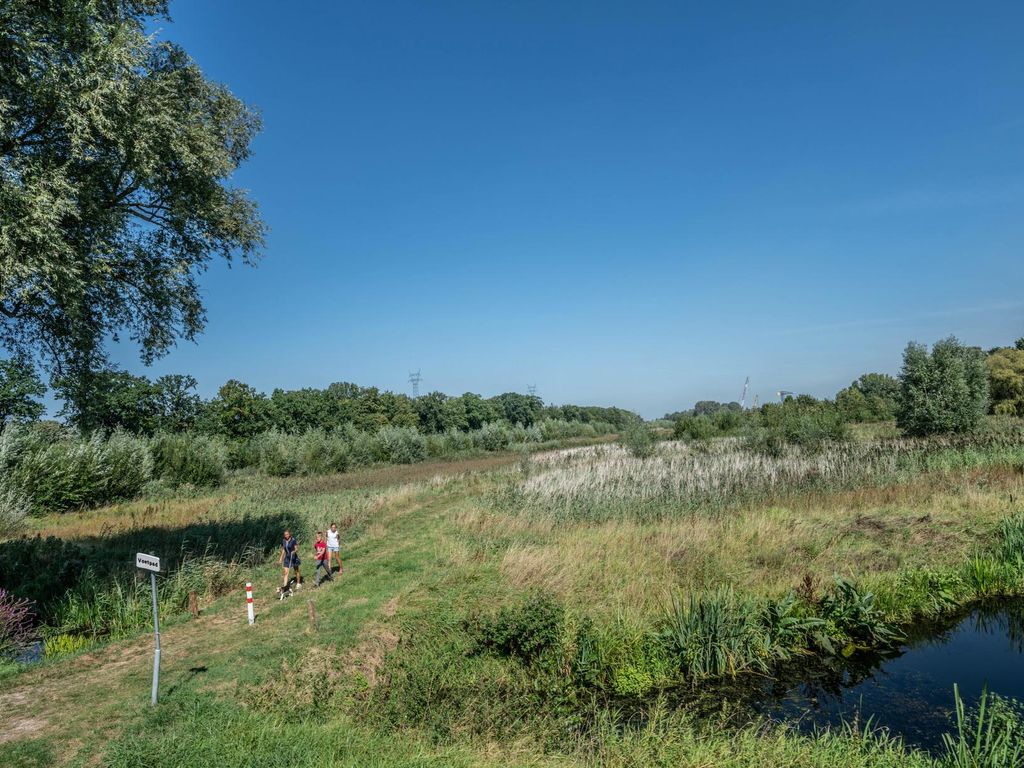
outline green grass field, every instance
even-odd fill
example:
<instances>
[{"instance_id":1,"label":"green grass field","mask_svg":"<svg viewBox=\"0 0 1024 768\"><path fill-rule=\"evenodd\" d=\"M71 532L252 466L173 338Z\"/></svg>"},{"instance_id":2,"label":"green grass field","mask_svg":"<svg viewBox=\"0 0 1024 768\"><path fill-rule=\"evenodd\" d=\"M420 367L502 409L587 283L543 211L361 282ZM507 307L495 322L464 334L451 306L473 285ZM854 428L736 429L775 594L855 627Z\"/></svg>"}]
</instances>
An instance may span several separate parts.
<instances>
[{"instance_id":1,"label":"green grass field","mask_svg":"<svg viewBox=\"0 0 1024 768\"><path fill-rule=\"evenodd\" d=\"M661 692L769 666L778 655L822 652L805 635L779 636L761 609L796 594L793 616L803 621L827 615L837 637L861 644L871 631L954 609L984 595L1024 593L1014 526L1024 488L1019 448L941 446L890 471L824 473L794 454L754 494L694 504L692 487L662 482L684 460L715 482L728 475L732 454L692 455L676 444L661 444L655 458L635 461L608 447L366 470L339 476L274 480L240 477L210 495L124 505L33 520L34 532L79 541L96 554L202 535L245 537L287 520L299 533L307 566L312 532L336 519L343 531L344 576L316 591L310 582L289 601L272 599L280 574L272 561L233 557L228 591L203 593L200 619L165 605L161 701L154 711L148 705L153 639L143 626L127 638L99 640L80 651L0 673L0 746L12 765L217 766L647 766L926 766L940 761L856 730L806 737L775 727L668 707ZM836 575L877 596L871 616L851 620L837 613L832 586ZM745 635L743 645L730 645L704 620L712 608ZM665 639L674 597L680 606L674 620L698 640ZM724 662L680 660L697 646L720 648ZM247 626L243 581L254 582L258 621ZM622 725L623 700L647 712L641 723ZM639 481L660 487L657 498L637 498Z\"/></svg>"}]
</instances>

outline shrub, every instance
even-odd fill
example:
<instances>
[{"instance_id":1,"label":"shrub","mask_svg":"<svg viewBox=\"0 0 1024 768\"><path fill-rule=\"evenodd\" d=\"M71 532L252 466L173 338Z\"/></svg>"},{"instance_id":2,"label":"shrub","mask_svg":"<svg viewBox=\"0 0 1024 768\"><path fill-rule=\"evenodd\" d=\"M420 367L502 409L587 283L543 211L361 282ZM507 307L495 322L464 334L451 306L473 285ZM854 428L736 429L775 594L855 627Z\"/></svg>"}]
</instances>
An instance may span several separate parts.
<instances>
[{"instance_id":1,"label":"shrub","mask_svg":"<svg viewBox=\"0 0 1024 768\"><path fill-rule=\"evenodd\" d=\"M273 430L262 433L257 439L259 448L259 468L265 474L278 477L291 475L298 471L299 461L296 440L293 436Z\"/></svg>"},{"instance_id":2,"label":"shrub","mask_svg":"<svg viewBox=\"0 0 1024 768\"><path fill-rule=\"evenodd\" d=\"M258 439L245 439L241 440L231 440L226 444L225 455L226 468L232 470L258 467L260 460L260 447Z\"/></svg>"},{"instance_id":3,"label":"shrub","mask_svg":"<svg viewBox=\"0 0 1024 768\"><path fill-rule=\"evenodd\" d=\"M912 343L906 348L900 379L900 396L897 411L897 424L907 435L920 436L942 433L962 433L976 430L989 408L989 375L985 357L979 349L962 346L953 336L934 344L930 353L924 345Z\"/></svg>"},{"instance_id":4,"label":"shrub","mask_svg":"<svg viewBox=\"0 0 1024 768\"><path fill-rule=\"evenodd\" d=\"M30 601L24 598L17 598L0 586L0 658L8 658L16 656L22 651L31 646L37 638L38 634Z\"/></svg>"},{"instance_id":5,"label":"shrub","mask_svg":"<svg viewBox=\"0 0 1024 768\"><path fill-rule=\"evenodd\" d=\"M820 613L828 627L830 637L818 632L816 636L826 651L832 653L836 651L833 640L843 643L840 653L847 656L851 654L858 648L880 648L891 647L903 639L902 633L889 621L876 603L874 593L859 591L853 584L837 576L833 591L822 598L820 605Z\"/></svg>"},{"instance_id":6,"label":"shrub","mask_svg":"<svg viewBox=\"0 0 1024 768\"><path fill-rule=\"evenodd\" d=\"M841 442L849 439L849 428L840 410L830 401L811 401L790 399L780 404L765 404L757 418L752 419L747 431L745 442L749 449L775 456L780 456L784 445L796 445L815 450L830 442Z\"/></svg>"},{"instance_id":7,"label":"shrub","mask_svg":"<svg viewBox=\"0 0 1024 768\"><path fill-rule=\"evenodd\" d=\"M85 508L137 495L150 477L152 463L144 440L117 432L106 440L99 432L85 439L65 429L7 427L0 438L0 467L3 471L7 485L20 491L30 501L33 512L64 511Z\"/></svg>"},{"instance_id":8,"label":"shrub","mask_svg":"<svg viewBox=\"0 0 1024 768\"><path fill-rule=\"evenodd\" d=\"M351 464L355 466L367 466L381 459L380 443L375 436L357 429L350 424L345 426L342 433L348 445Z\"/></svg>"},{"instance_id":9,"label":"shrub","mask_svg":"<svg viewBox=\"0 0 1024 768\"><path fill-rule=\"evenodd\" d=\"M696 441L706 441L717 435L717 428L710 418L704 415L698 416L683 415L676 420L673 427L673 438L678 439L686 439Z\"/></svg>"},{"instance_id":10,"label":"shrub","mask_svg":"<svg viewBox=\"0 0 1024 768\"><path fill-rule=\"evenodd\" d=\"M223 445L212 438L203 435L188 433L162 434L155 437L151 444L154 476L174 486L186 483L200 487L216 486L223 482L227 461L226 452Z\"/></svg>"},{"instance_id":11,"label":"shrub","mask_svg":"<svg viewBox=\"0 0 1024 768\"><path fill-rule=\"evenodd\" d=\"M101 462L106 481L102 501L107 502L115 500L135 498L151 477L153 470L153 460L147 444L144 440L117 430L103 444Z\"/></svg>"},{"instance_id":12,"label":"shrub","mask_svg":"<svg viewBox=\"0 0 1024 768\"><path fill-rule=\"evenodd\" d=\"M308 475L336 473L344 472L348 469L350 461L350 449L348 443L339 435L329 434L323 430L314 429L306 432L299 442L299 463L302 473Z\"/></svg>"},{"instance_id":13,"label":"shrub","mask_svg":"<svg viewBox=\"0 0 1024 768\"><path fill-rule=\"evenodd\" d=\"M376 437L380 447L381 460L399 464L408 464L420 462L426 458L426 443L423 435L414 428L410 427L384 427L378 431Z\"/></svg>"},{"instance_id":14,"label":"shrub","mask_svg":"<svg viewBox=\"0 0 1024 768\"><path fill-rule=\"evenodd\" d=\"M515 604L502 607L494 616L478 618L471 629L480 647L528 663L536 662L546 652L556 647L559 641L564 618L564 609L555 599L543 593L535 592Z\"/></svg>"},{"instance_id":15,"label":"shrub","mask_svg":"<svg viewBox=\"0 0 1024 768\"><path fill-rule=\"evenodd\" d=\"M591 437L615 431L611 425L599 423L594 424L575 421L568 421L561 419L547 419L540 422L538 426L545 441L558 440L577 437Z\"/></svg>"},{"instance_id":16,"label":"shrub","mask_svg":"<svg viewBox=\"0 0 1024 768\"><path fill-rule=\"evenodd\" d=\"M19 490L0 481L0 537L7 537L18 533L24 525L24 521L31 509L31 505L27 497Z\"/></svg>"},{"instance_id":17,"label":"shrub","mask_svg":"<svg viewBox=\"0 0 1024 768\"><path fill-rule=\"evenodd\" d=\"M654 437L649 428L644 423L635 423L627 426L621 435L621 443L635 458L645 459L651 457L655 451Z\"/></svg>"},{"instance_id":18,"label":"shrub","mask_svg":"<svg viewBox=\"0 0 1024 768\"><path fill-rule=\"evenodd\" d=\"M493 423L486 423L478 430L472 433L473 441L475 446L483 450L494 452L506 450L509 446L511 441L508 429L502 424L491 422Z\"/></svg>"}]
</instances>

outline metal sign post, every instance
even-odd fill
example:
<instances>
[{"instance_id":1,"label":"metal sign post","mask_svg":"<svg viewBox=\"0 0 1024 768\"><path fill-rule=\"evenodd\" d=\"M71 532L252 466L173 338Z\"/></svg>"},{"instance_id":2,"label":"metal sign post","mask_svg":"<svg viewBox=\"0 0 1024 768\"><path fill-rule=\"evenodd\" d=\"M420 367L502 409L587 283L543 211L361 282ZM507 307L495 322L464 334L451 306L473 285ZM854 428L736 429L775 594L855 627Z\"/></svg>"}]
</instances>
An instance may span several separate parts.
<instances>
[{"instance_id":1,"label":"metal sign post","mask_svg":"<svg viewBox=\"0 0 1024 768\"><path fill-rule=\"evenodd\" d=\"M157 695L159 679L160 655L161 656L156 577L156 573L160 571L160 562L158 557L143 553L137 553L136 560L136 566L141 569L150 571L151 580L155 645L151 700L151 706L155 706L157 702Z\"/></svg>"}]
</instances>

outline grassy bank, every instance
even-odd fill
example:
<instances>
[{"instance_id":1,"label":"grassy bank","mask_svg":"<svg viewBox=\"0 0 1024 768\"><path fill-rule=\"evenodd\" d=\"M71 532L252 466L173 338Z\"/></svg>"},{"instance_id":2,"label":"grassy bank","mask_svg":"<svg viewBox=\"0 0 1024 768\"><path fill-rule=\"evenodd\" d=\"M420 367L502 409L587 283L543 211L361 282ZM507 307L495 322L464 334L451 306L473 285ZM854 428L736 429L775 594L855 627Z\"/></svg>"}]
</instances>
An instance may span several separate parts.
<instances>
[{"instance_id":1,"label":"grassy bank","mask_svg":"<svg viewBox=\"0 0 1024 768\"><path fill-rule=\"evenodd\" d=\"M755 723L737 725L658 705L659 691L771 668L776 659L844 652L889 641L904 622L945 613L985 595L1024 593L1020 460L1013 442L899 447L894 463L873 443L866 455L884 470L864 476L860 464L834 479L821 456L780 457L810 470L768 473L777 479L742 497L695 503L682 480L662 484L651 504L632 495L635 472L674 478L683 462L739 462L727 443L694 458L689 447L665 443L647 463L634 467L613 448L421 465L318 478L241 478L212 494L125 505L36 521L37 532L61 536L86 551L121 554L150 540L165 548L185 540L221 547L207 554L229 572L227 592L205 591L201 618L194 622L169 600L165 638L165 700L154 714L146 710L150 644L142 627L6 676L1 701L5 747L23 764L200 765L279 765L283 754L295 765L788 765L801 766L938 765L941 761L870 734L831 733L812 738ZM272 548L285 521L308 543L309 533L331 520L342 523L346 573L340 583L285 602L267 601L279 576L273 565L236 551L244 539ZM260 616L256 628L246 626L239 582L254 579ZM621 701L643 702L644 720L623 728ZM319 625L309 628L306 595L316 606ZM605 511L566 515L568 508Z\"/></svg>"}]
</instances>

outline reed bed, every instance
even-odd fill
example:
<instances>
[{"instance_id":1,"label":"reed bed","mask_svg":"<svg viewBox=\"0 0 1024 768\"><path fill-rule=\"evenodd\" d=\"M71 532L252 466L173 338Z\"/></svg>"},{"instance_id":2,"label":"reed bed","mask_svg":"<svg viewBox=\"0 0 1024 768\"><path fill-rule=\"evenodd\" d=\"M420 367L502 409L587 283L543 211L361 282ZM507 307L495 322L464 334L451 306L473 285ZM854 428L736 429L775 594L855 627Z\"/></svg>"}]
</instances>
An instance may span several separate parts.
<instances>
[{"instance_id":1,"label":"reed bed","mask_svg":"<svg viewBox=\"0 0 1024 768\"><path fill-rule=\"evenodd\" d=\"M503 491L502 502L518 510L562 520L603 521L614 519L654 519L682 512L713 511L740 504L805 491L833 491L897 482L922 472L965 469L1001 464L1024 466L1024 442L999 436L969 440L897 440L833 443L814 450L791 445L774 454L752 450L739 438L726 438L710 444L662 443L651 458L639 458L620 446L601 446L573 449L535 458L521 478Z\"/></svg>"}]
</instances>

